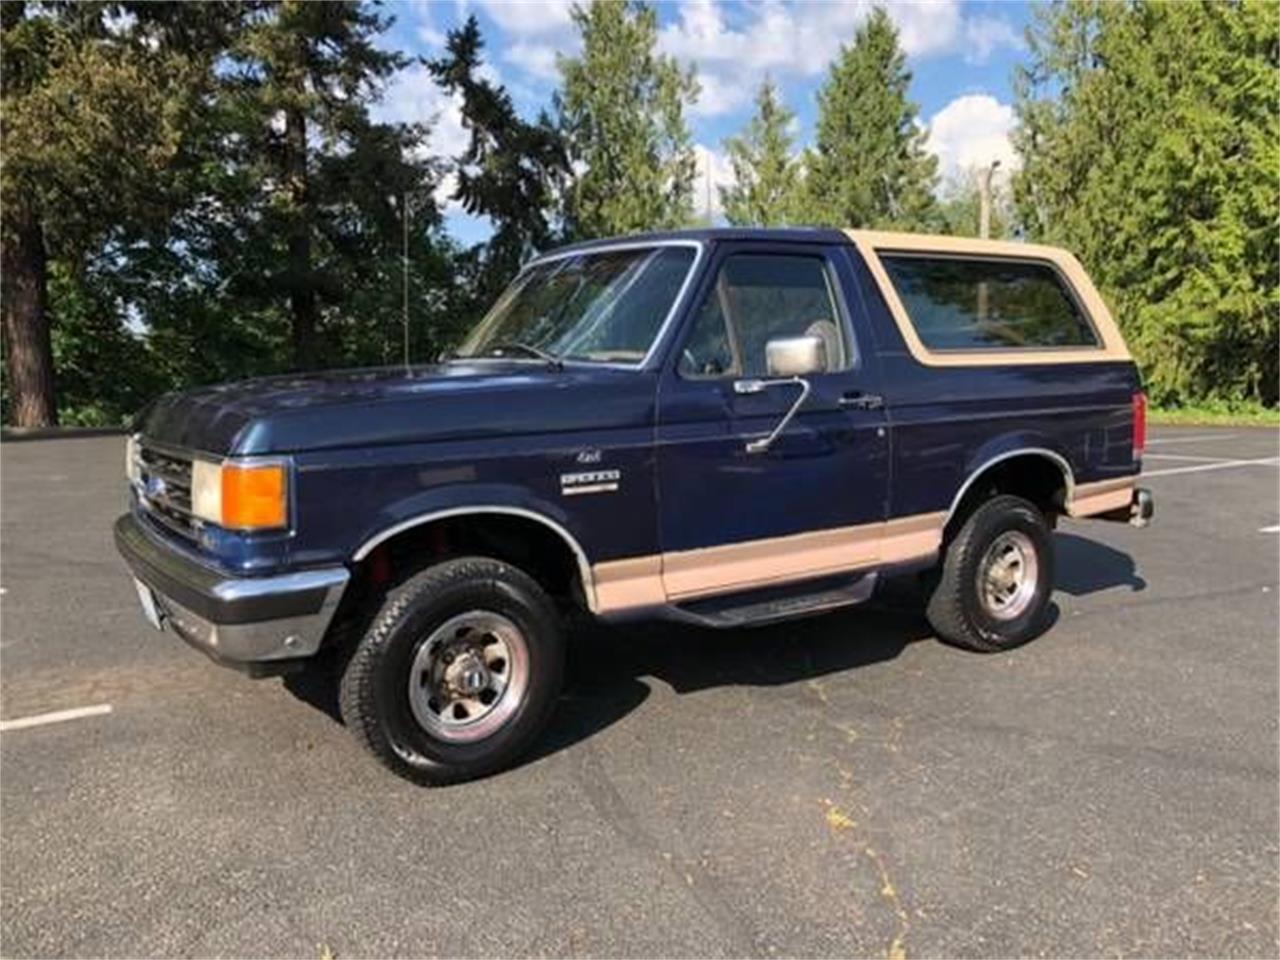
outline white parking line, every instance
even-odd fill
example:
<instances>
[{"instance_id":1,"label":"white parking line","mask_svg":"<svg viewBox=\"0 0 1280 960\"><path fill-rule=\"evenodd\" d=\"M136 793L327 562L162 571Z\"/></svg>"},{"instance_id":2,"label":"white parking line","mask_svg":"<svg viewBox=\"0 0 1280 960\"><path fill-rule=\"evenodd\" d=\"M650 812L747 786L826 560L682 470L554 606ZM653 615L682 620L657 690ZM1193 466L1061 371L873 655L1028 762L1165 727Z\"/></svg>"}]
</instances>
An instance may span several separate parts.
<instances>
[{"instance_id":1,"label":"white parking line","mask_svg":"<svg viewBox=\"0 0 1280 960\"><path fill-rule=\"evenodd\" d=\"M1232 462L1233 458L1225 457L1210 457L1185 455L1155 454L1145 453L1143 459L1158 459L1179 461L1202 462Z\"/></svg>"},{"instance_id":2,"label":"white parking line","mask_svg":"<svg viewBox=\"0 0 1280 960\"><path fill-rule=\"evenodd\" d=\"M1259 528L1258 532L1263 533L1280 533L1280 524L1279 524L1268 527Z\"/></svg>"},{"instance_id":3,"label":"white parking line","mask_svg":"<svg viewBox=\"0 0 1280 960\"><path fill-rule=\"evenodd\" d=\"M1280 465L1280 458L1272 457L1259 459L1243 460L1227 460L1204 464L1153 471L1145 471L1140 475L1145 478L1207 471L1238 467L1260 465Z\"/></svg>"},{"instance_id":4,"label":"white parking line","mask_svg":"<svg viewBox=\"0 0 1280 960\"><path fill-rule=\"evenodd\" d=\"M5 732L107 714L112 713L112 706L108 704L100 704L91 706L62 710L3 721L0 721L0 732Z\"/></svg>"},{"instance_id":5,"label":"white parking line","mask_svg":"<svg viewBox=\"0 0 1280 960\"><path fill-rule=\"evenodd\" d=\"M1148 446L1182 443L1216 441L1234 438L1237 434L1215 434L1211 435L1178 436L1163 438L1159 437L1146 441Z\"/></svg>"}]
</instances>

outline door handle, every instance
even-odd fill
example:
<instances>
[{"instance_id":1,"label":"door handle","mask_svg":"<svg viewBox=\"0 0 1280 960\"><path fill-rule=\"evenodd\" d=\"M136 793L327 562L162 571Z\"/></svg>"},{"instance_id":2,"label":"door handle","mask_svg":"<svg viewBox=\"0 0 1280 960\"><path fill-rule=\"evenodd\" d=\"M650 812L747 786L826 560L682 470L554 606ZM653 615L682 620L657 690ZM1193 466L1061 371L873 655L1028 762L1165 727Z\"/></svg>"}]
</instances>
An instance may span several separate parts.
<instances>
[{"instance_id":1,"label":"door handle","mask_svg":"<svg viewBox=\"0 0 1280 960\"><path fill-rule=\"evenodd\" d=\"M875 410L883 408L884 404L883 396L877 394L865 393L861 391L851 391L842 395L838 402L841 407L853 409Z\"/></svg>"}]
</instances>

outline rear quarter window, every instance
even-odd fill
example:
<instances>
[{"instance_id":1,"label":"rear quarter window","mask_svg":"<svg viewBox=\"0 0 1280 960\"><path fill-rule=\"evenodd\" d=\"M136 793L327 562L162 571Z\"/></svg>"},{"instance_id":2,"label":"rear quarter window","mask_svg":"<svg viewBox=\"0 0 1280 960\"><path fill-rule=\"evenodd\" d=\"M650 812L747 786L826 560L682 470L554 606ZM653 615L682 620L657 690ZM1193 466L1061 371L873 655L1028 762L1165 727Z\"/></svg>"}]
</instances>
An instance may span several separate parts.
<instances>
[{"instance_id":1,"label":"rear quarter window","mask_svg":"<svg viewBox=\"0 0 1280 960\"><path fill-rule=\"evenodd\" d=\"M926 349L940 351L1100 347L1099 337L1057 270L1047 263L1013 259L948 256L880 252L880 259L917 334Z\"/></svg>"}]
</instances>

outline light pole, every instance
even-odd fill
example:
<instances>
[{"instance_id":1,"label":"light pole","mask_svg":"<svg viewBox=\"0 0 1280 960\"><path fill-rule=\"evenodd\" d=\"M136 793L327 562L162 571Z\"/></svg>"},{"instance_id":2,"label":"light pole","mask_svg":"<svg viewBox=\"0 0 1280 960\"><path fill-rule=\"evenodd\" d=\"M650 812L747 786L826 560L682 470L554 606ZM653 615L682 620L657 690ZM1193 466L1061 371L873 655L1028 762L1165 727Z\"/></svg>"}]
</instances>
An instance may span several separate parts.
<instances>
[{"instance_id":1,"label":"light pole","mask_svg":"<svg viewBox=\"0 0 1280 960\"><path fill-rule=\"evenodd\" d=\"M409 223L410 219L409 206L409 190L402 193L402 309L403 341L403 362L407 372L410 367L409 314Z\"/></svg>"},{"instance_id":2,"label":"light pole","mask_svg":"<svg viewBox=\"0 0 1280 960\"><path fill-rule=\"evenodd\" d=\"M979 221L979 238L986 239L990 237L991 186L994 172L1001 164L1000 160L996 159L979 174L979 198L980 202Z\"/></svg>"}]
</instances>

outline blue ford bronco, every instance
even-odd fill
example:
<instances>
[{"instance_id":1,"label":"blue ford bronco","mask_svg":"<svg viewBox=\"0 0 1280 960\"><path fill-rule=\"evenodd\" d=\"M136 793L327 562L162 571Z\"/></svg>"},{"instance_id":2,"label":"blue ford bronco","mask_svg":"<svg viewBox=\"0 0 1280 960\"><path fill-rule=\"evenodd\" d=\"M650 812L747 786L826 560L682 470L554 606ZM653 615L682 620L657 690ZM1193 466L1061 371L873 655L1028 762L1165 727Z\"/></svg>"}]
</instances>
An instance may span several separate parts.
<instances>
[{"instance_id":1,"label":"blue ford bronco","mask_svg":"<svg viewBox=\"0 0 1280 960\"><path fill-rule=\"evenodd\" d=\"M887 574L918 573L932 626L942 639L980 651L1009 650L1045 630L1055 567L1050 532L1058 518L1092 516L1144 525L1153 512L1150 493L1138 487L1146 408L1137 372L1108 310L1074 256L1043 246L865 231L728 229L674 232L579 244L531 261L456 351L431 365L272 377L165 396L141 414L126 449L131 508L114 529L147 618L221 662L259 674L337 667L340 710L347 727L383 763L405 777L432 784L472 778L508 765L539 736L559 695L566 649L563 622L577 608L603 620L667 618L715 627L758 625L862 602Z\"/></svg>"}]
</instances>

